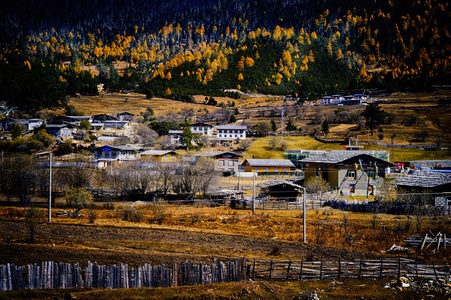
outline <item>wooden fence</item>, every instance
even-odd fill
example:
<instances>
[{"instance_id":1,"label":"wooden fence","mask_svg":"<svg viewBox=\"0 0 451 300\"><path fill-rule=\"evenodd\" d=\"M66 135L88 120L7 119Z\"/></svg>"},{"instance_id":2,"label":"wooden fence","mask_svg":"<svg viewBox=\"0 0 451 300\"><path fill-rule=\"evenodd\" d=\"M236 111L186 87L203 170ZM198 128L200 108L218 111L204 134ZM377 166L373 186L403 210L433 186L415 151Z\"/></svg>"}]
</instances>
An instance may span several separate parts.
<instances>
[{"instance_id":1,"label":"wooden fence","mask_svg":"<svg viewBox=\"0 0 451 300\"><path fill-rule=\"evenodd\" d=\"M317 280L328 279L351 278L372 278L395 277L406 276L418 278L427 278L436 279L443 276L447 276L451 274L450 266L446 265L435 265L419 264L413 260L399 258L395 259L391 258L382 258L373 260L337 261L276 261L262 261L254 260L249 267L250 272L249 277L255 280L259 279L270 280Z\"/></svg>"},{"instance_id":2,"label":"wooden fence","mask_svg":"<svg viewBox=\"0 0 451 300\"><path fill-rule=\"evenodd\" d=\"M450 275L450 266L442 265L438 266L434 265L418 264L414 260L385 258L372 260L340 261L263 261L255 260L248 262L243 258L225 262L217 260L210 264L187 262L179 264L153 266L148 264L138 267L130 267L126 264L107 266L89 262L86 268L82 268L79 264L46 262L24 266L17 266L13 264L0 265L0 291L31 289L59 289L80 287L91 288L114 288L167 287L225 282L237 282L251 278L255 280L317 280L339 278L374 278L408 276L418 278L429 278L434 279Z\"/></svg>"},{"instance_id":3,"label":"wooden fence","mask_svg":"<svg viewBox=\"0 0 451 300\"><path fill-rule=\"evenodd\" d=\"M47 262L40 264L30 264L26 266L17 266L13 264L0 265L0 291L30 289L52 289L81 287L90 288L126 288L149 287L169 287L183 285L193 285L232 281L236 282L246 280L246 260L242 258L231 261L223 262L216 260L211 264L207 264L187 262L179 264L167 265L168 264L153 266L148 264L138 267L130 267L126 264L107 266L89 262L86 268L82 269L79 264Z\"/></svg>"}]
</instances>

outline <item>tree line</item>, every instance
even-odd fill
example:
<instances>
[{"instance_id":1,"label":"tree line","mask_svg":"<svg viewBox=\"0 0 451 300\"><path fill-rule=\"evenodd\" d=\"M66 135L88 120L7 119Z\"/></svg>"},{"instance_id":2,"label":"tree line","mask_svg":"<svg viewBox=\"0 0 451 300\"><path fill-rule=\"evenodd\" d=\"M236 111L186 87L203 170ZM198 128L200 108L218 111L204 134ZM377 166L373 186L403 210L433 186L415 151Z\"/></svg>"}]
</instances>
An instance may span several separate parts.
<instances>
[{"instance_id":1,"label":"tree line","mask_svg":"<svg viewBox=\"0 0 451 300\"><path fill-rule=\"evenodd\" d=\"M176 9L173 2L161 3L161 20L170 9L174 8L175 18L148 25L151 14L130 20L136 8L122 2L114 9L104 2L101 10L95 3L87 6L97 9L88 13L78 25L62 23L45 26L45 22L31 31L24 30L2 51L0 63L0 85L11 89L2 89L1 98L18 107L31 110L61 105L65 96L77 93L97 94L97 84L102 83L110 90L135 89L150 97L159 96L177 99L194 94L219 95L224 88L237 88L244 91L290 95L304 99L309 99L341 90L376 87L394 89L428 89L435 83L445 83L449 74L449 59L443 51L450 44L443 31L450 17L446 14L447 3L437 0L426 3L412 3L408 1L395 5L390 1L381 1L364 5L351 2L340 8L336 4L320 5L305 1L280 1L265 0L226 4L219 0L208 8L203 4L187 0ZM283 7L300 13L277 22L265 12L252 23L248 17L259 12L261 3L278 11ZM101 18L113 13L120 15L113 24ZM5 12L7 25L16 24L11 16ZM126 62L125 70L117 70L117 61ZM142 3L140 10L148 12L149 4ZM90 65L97 67L95 71L83 68ZM201 9L206 9L212 14L207 14ZM91 23L100 18L101 23ZM76 5L69 1L66 6Z\"/></svg>"},{"instance_id":2,"label":"tree line","mask_svg":"<svg viewBox=\"0 0 451 300\"><path fill-rule=\"evenodd\" d=\"M197 197L206 198L209 187L214 184L221 174L215 171L213 159L200 157L194 162L161 163L152 161L145 163L141 161L120 164L112 168L98 169L93 167L89 153L79 153L73 160L65 162L57 161L58 165L53 162L52 175L52 185L51 190L54 197L64 197L69 207L73 208L76 214L96 198L107 201L120 200L126 201L167 199L174 198L190 201ZM34 155L14 155L3 153L1 164L1 175L0 192L6 196L8 202L17 198L21 204L29 204L34 202L34 198L47 197L50 191L49 182L50 174L49 161L38 158Z\"/></svg>"}]
</instances>

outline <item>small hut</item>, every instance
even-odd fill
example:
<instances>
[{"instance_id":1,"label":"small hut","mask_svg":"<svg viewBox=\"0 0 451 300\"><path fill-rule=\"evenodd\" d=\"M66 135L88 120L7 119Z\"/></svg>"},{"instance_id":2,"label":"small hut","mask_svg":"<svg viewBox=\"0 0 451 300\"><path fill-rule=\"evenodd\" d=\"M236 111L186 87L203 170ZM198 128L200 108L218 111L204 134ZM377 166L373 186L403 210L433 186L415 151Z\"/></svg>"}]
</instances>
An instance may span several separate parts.
<instances>
[{"instance_id":1,"label":"small hut","mask_svg":"<svg viewBox=\"0 0 451 300\"><path fill-rule=\"evenodd\" d=\"M268 200L272 200L292 202L299 201L298 196L303 194L303 187L290 181L284 180L280 180L276 179L261 183L257 186L260 188L260 197L267 198Z\"/></svg>"}]
</instances>

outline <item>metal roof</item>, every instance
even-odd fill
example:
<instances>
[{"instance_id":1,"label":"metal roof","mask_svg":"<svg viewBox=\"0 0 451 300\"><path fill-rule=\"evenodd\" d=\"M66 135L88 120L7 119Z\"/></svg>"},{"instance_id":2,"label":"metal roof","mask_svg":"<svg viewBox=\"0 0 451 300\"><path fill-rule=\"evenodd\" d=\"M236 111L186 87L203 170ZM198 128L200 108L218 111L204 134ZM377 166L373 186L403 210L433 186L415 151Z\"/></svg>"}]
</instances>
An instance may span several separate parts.
<instances>
[{"instance_id":1,"label":"metal roof","mask_svg":"<svg viewBox=\"0 0 451 300\"><path fill-rule=\"evenodd\" d=\"M286 167L295 168L295 165L290 160L286 159L246 159L243 163L247 161L250 166L255 167Z\"/></svg>"},{"instance_id":2,"label":"metal roof","mask_svg":"<svg viewBox=\"0 0 451 300\"><path fill-rule=\"evenodd\" d=\"M245 125L218 125L217 124L216 129L233 129L246 130L247 128L247 126Z\"/></svg>"},{"instance_id":3,"label":"metal roof","mask_svg":"<svg viewBox=\"0 0 451 300\"><path fill-rule=\"evenodd\" d=\"M273 180L268 181L258 184L257 186L261 188L266 188L281 185L287 185L291 186L295 188L299 188L299 189L303 188L302 186L295 184L289 181L283 180L275 179Z\"/></svg>"},{"instance_id":4,"label":"metal roof","mask_svg":"<svg viewBox=\"0 0 451 300\"><path fill-rule=\"evenodd\" d=\"M417 171L410 174L405 175L401 177L397 178L393 181L396 185L400 186L415 187L428 188L432 188L444 185L451 184L451 173L447 173L425 172Z\"/></svg>"},{"instance_id":5,"label":"metal roof","mask_svg":"<svg viewBox=\"0 0 451 300\"><path fill-rule=\"evenodd\" d=\"M162 156L164 155L173 153L174 154L178 154L178 153L172 150L147 150L142 152L139 154L146 156L144 155L155 156Z\"/></svg>"},{"instance_id":6,"label":"metal roof","mask_svg":"<svg viewBox=\"0 0 451 300\"><path fill-rule=\"evenodd\" d=\"M359 150L355 151L347 150L337 150L315 155L310 156L300 160L301 162L312 163L328 163L332 164L339 163L358 156L365 155L371 156L375 159L382 161L383 160L375 156L378 151L373 151L369 150L367 151Z\"/></svg>"},{"instance_id":7,"label":"metal roof","mask_svg":"<svg viewBox=\"0 0 451 300\"><path fill-rule=\"evenodd\" d=\"M214 157L226 154L234 155L235 156L242 157L242 155L234 152L228 151L208 151L204 152L196 153L195 156L201 157L199 156L206 157Z\"/></svg>"}]
</instances>

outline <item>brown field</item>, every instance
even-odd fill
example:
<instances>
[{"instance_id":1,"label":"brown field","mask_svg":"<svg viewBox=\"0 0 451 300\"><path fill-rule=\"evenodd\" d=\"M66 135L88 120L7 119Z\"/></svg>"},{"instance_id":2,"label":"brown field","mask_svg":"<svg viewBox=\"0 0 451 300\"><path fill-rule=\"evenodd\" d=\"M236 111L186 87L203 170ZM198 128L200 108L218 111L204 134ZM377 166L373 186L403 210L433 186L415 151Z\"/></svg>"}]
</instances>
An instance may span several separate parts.
<instances>
[{"instance_id":1,"label":"brown field","mask_svg":"<svg viewBox=\"0 0 451 300\"><path fill-rule=\"evenodd\" d=\"M52 223L43 221L36 225L36 238L34 243L29 243L29 228L24 220L24 208L2 200L0 211L0 264L13 263L21 265L49 260L67 262L78 262L84 267L88 260L104 264L126 263L136 266L146 263L157 264L188 261L210 263L214 258L227 259L242 257L265 260L331 260L406 256L422 262L433 262L439 264L450 264L451 250L418 252L416 248L404 253L387 253L387 249L394 244L405 245L403 239L413 235L422 235L427 232L451 234L451 217L447 216L416 219L412 217L389 215L378 215L346 212L325 208L307 211L307 244L303 243L302 212L298 210L257 210L254 215L251 210L233 210L228 207L209 207L201 203L188 205L120 203L108 204L97 203L93 208L82 209L83 216L78 218L57 217L56 212L67 209L61 200L53 210ZM420 291L402 291L383 288L392 279L362 280L336 280L284 282L252 281L187 287L122 290L92 290L0 292L0 299L240 299L306 299L305 294L316 289L321 299L423 299L432 296L436 299L448 299L443 294ZM451 132L451 108L437 106L435 94L414 95L400 94L381 99L380 105L385 111L396 114L392 124L383 126L383 142L391 144L391 136L395 134L394 143L401 144L418 143L412 140L415 134L425 130L430 134L423 144L435 144L439 138L443 146L449 147ZM158 117L192 108L198 117L219 108L203 104L205 96L195 96L197 103L185 103L158 98L146 99L143 95L131 94L105 94L101 96L72 98L69 103L86 115L105 113L113 115L126 111L139 115L150 107ZM280 106L286 106L285 120L291 118L306 134L321 126L314 122L318 114L333 114L339 108L308 105L301 106L270 96L236 100L225 98L215 99L228 105L232 100L240 113L237 117L240 122L250 126L261 120L274 120L280 125ZM331 124L329 139L343 139L351 135L358 135L360 142L377 141L379 132L370 137L366 129L358 129L356 125ZM408 153L404 150L395 150L396 157L435 158L450 158L448 150ZM286 137L289 148L320 149L325 145L308 138ZM269 138L256 140L248 155L272 155L265 145ZM133 222L124 220L124 211L131 209L136 213L137 219ZM365 106L344 107L352 114L362 112ZM46 214L46 209L41 207L42 215ZM329 146L341 148L338 143ZM419 233L416 227L421 220ZM406 121L416 121L406 126ZM274 156L281 157L279 150Z\"/></svg>"},{"instance_id":2,"label":"brown field","mask_svg":"<svg viewBox=\"0 0 451 300\"><path fill-rule=\"evenodd\" d=\"M22 265L44 261L78 262L84 267L88 260L108 265L126 263L132 266L190 261L209 263L215 258L224 260L243 257L262 260L351 260L363 258L395 257L399 255L439 264L449 264L450 250L433 253L429 252L420 253L413 249L407 253L386 253L392 244L403 245L403 239L416 233L416 222L403 216L362 214L338 211L327 208L307 211L307 244L302 243L302 213L297 210L258 210L253 215L251 210L233 210L227 207L208 207L200 203L191 205L116 203L104 209L100 203L94 208L82 210L83 216L78 218L57 217L56 212L66 209L58 206L53 209L52 222L36 224L36 238L34 243L28 243L29 229L24 221L24 208L4 206L0 211L0 264L11 263ZM318 289L321 299L339 299L348 293L347 299L360 299L369 296L373 299L398 299L401 295L412 296L410 292L401 292L382 288L391 278L377 280L342 280L339 287L331 289L335 283L330 280L315 282L273 282L261 281L210 285L208 298L204 289L197 287L182 287L166 289L141 289L125 291L114 291L119 299L136 299L140 297L151 299L172 299L177 292L180 299L254 299L291 299L301 293ZM0 299L17 299L24 298L55 299L56 295L64 295L68 292L48 291L0 293ZM451 217L422 218L421 232L444 232L451 227ZM106 299L111 291L74 291L69 292L78 299ZM124 210L132 207L140 215L140 222L123 221ZM249 295L236 296L245 289L249 289ZM88 218L91 214L96 215L92 224ZM41 208L44 215L48 210Z\"/></svg>"}]
</instances>

